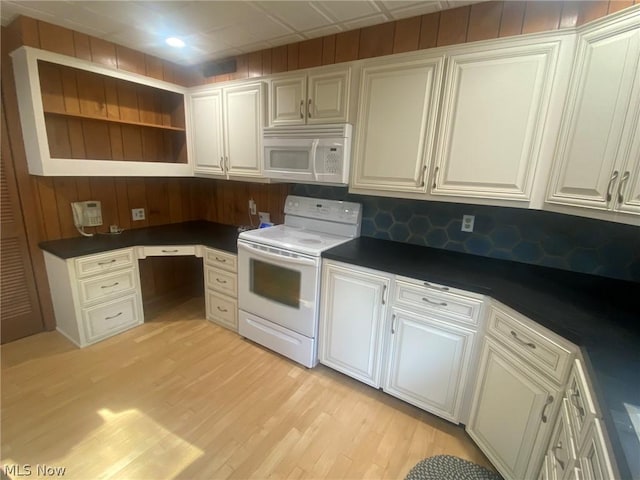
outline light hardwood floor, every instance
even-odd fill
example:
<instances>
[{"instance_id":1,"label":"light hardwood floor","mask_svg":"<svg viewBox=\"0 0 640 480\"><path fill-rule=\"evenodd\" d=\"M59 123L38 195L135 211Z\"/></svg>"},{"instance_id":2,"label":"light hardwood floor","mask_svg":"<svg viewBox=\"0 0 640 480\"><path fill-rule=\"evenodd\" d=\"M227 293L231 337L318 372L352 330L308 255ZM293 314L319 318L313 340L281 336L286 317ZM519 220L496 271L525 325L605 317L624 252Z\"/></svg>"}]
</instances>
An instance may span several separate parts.
<instances>
[{"instance_id":1,"label":"light hardwood floor","mask_svg":"<svg viewBox=\"0 0 640 480\"><path fill-rule=\"evenodd\" d=\"M195 298L128 332L82 350L78 349L56 332L43 333L2 346L1 466L30 464L36 474L36 464L66 468L64 479L97 479L332 478L403 478L412 466L423 457L449 453L489 467L489 463L461 428L322 366L308 370L205 320L202 298Z\"/></svg>"}]
</instances>

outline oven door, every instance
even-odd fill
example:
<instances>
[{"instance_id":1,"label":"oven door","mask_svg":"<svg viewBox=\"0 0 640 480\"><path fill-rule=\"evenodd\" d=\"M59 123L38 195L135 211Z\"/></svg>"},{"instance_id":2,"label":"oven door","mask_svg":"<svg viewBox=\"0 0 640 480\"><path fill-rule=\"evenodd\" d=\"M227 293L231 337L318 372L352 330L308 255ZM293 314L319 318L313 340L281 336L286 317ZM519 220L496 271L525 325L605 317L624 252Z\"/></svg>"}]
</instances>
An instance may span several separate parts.
<instances>
[{"instance_id":1,"label":"oven door","mask_svg":"<svg viewBox=\"0 0 640 480\"><path fill-rule=\"evenodd\" d=\"M276 248L246 242L238 240L238 290L239 308L267 320L311 338L316 336L318 312L320 269L320 259Z\"/></svg>"}]
</instances>

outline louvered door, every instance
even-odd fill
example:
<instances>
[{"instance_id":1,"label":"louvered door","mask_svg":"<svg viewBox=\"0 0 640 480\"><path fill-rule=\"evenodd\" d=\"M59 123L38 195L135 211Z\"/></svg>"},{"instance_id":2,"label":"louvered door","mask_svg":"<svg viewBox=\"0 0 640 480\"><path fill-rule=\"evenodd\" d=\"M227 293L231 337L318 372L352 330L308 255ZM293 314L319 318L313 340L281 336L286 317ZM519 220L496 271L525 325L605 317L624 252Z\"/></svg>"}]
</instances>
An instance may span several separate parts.
<instances>
[{"instance_id":1,"label":"louvered door","mask_svg":"<svg viewBox=\"0 0 640 480\"><path fill-rule=\"evenodd\" d=\"M1 295L0 304L0 343L6 343L44 330L42 314L38 300L30 253L28 249L25 230L20 207L4 113L2 119L2 156L0 164L0 288Z\"/></svg>"}]
</instances>

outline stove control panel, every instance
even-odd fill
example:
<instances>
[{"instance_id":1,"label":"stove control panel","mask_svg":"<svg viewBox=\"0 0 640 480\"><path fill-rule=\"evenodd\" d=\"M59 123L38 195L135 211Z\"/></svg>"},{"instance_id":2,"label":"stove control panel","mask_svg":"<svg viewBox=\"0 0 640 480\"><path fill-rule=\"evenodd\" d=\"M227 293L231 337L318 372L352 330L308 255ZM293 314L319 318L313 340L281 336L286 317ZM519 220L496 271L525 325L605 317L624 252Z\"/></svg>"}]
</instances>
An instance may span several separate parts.
<instances>
[{"instance_id":1,"label":"stove control panel","mask_svg":"<svg viewBox=\"0 0 640 480\"><path fill-rule=\"evenodd\" d=\"M362 205L358 203L314 198L289 195L286 200L284 210L284 214L343 223L356 224L360 221Z\"/></svg>"}]
</instances>

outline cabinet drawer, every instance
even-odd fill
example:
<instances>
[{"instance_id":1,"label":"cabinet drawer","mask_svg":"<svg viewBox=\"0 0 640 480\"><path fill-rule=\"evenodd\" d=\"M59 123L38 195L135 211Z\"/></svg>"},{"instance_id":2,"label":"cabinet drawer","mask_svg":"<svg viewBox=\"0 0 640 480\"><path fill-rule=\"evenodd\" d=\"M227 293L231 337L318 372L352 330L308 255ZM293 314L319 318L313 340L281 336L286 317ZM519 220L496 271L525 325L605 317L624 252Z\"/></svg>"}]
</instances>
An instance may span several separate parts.
<instances>
[{"instance_id":1,"label":"cabinet drawer","mask_svg":"<svg viewBox=\"0 0 640 480\"><path fill-rule=\"evenodd\" d=\"M109 336L136 325L142 322L137 296L136 294L82 310L84 328L87 344Z\"/></svg>"},{"instance_id":2,"label":"cabinet drawer","mask_svg":"<svg viewBox=\"0 0 640 480\"><path fill-rule=\"evenodd\" d=\"M188 255L193 256L196 254L194 245L180 245L176 246L170 245L165 246L143 246L143 256L184 256Z\"/></svg>"},{"instance_id":3,"label":"cabinet drawer","mask_svg":"<svg viewBox=\"0 0 640 480\"><path fill-rule=\"evenodd\" d=\"M213 321L234 331L237 331L238 327L237 317L238 311L237 302L233 299L215 292L211 290L207 290L206 297L206 307L207 319Z\"/></svg>"},{"instance_id":4,"label":"cabinet drawer","mask_svg":"<svg viewBox=\"0 0 640 480\"><path fill-rule=\"evenodd\" d=\"M206 248L204 254L205 264L214 267L233 272L237 272L237 256L233 254L228 253L217 250Z\"/></svg>"},{"instance_id":5,"label":"cabinet drawer","mask_svg":"<svg viewBox=\"0 0 640 480\"><path fill-rule=\"evenodd\" d=\"M494 305L491 310L489 318L488 332L503 341L507 346L533 365L553 378L559 383L564 383L571 365L573 351L543 333L544 328L540 326L534 326L532 321L520 316L516 317L516 313L498 308Z\"/></svg>"},{"instance_id":6,"label":"cabinet drawer","mask_svg":"<svg viewBox=\"0 0 640 480\"><path fill-rule=\"evenodd\" d=\"M93 277L79 281L79 292L81 304L84 305L97 301L103 301L118 295L122 296L122 292L134 289L137 285L135 269L128 269L110 274Z\"/></svg>"},{"instance_id":7,"label":"cabinet drawer","mask_svg":"<svg viewBox=\"0 0 640 480\"><path fill-rule=\"evenodd\" d=\"M82 278L96 274L104 273L125 267L132 267L134 260L133 249L126 249L124 250L119 250L93 255L76 258L74 261L77 277Z\"/></svg>"},{"instance_id":8,"label":"cabinet drawer","mask_svg":"<svg viewBox=\"0 0 640 480\"><path fill-rule=\"evenodd\" d=\"M205 266L205 284L206 288L228 295L235 298L237 297L237 275L233 273L209 266Z\"/></svg>"},{"instance_id":9,"label":"cabinet drawer","mask_svg":"<svg viewBox=\"0 0 640 480\"><path fill-rule=\"evenodd\" d=\"M459 294L459 291L443 290L449 287L431 286L396 279L394 299L394 305L406 307L412 310L434 313L466 324L477 325L483 303L481 299Z\"/></svg>"},{"instance_id":10,"label":"cabinet drawer","mask_svg":"<svg viewBox=\"0 0 640 480\"><path fill-rule=\"evenodd\" d=\"M573 433L579 444L585 435L586 426L596 417L596 410L594 402L592 398L581 361L576 359L572 370L570 374L566 394L569 414L569 418Z\"/></svg>"},{"instance_id":11,"label":"cabinet drawer","mask_svg":"<svg viewBox=\"0 0 640 480\"><path fill-rule=\"evenodd\" d=\"M550 443L548 456L550 473L549 478L553 480L563 480L571 471L576 459L576 451L569 423L569 406L565 397L562 405Z\"/></svg>"}]
</instances>

